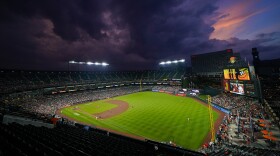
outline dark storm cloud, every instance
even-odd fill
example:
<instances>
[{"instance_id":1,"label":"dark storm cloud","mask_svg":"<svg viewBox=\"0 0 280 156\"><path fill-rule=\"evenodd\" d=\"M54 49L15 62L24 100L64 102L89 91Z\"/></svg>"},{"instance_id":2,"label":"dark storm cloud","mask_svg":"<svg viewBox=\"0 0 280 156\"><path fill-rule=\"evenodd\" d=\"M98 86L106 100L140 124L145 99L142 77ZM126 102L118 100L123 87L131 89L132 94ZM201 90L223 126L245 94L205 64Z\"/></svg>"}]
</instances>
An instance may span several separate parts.
<instances>
[{"instance_id":1,"label":"dark storm cloud","mask_svg":"<svg viewBox=\"0 0 280 156\"><path fill-rule=\"evenodd\" d=\"M88 1L74 0L44 1L28 0L20 1L11 0L7 1L1 1L0 21L1 37L3 41L1 45L2 53L1 55L8 60L25 60L23 61L15 61L12 67L10 63L1 62L5 68L19 68L21 67L31 69L33 68L26 65L29 63L34 65L37 70L39 60L46 70L48 64L51 69L56 65L74 58L82 60L92 56L100 58L102 57L100 53L107 53L108 48L97 43L98 40L103 40L104 36L101 32L101 28L107 28L102 20L102 14L106 5L106 1ZM89 46L88 40L90 40L91 44ZM21 63L25 66L20 66ZM29 49L28 46L32 46ZM96 52L97 49L100 52ZM106 54L102 56L106 57ZM87 41L85 42L85 37Z\"/></svg>"},{"instance_id":2,"label":"dark storm cloud","mask_svg":"<svg viewBox=\"0 0 280 156\"><path fill-rule=\"evenodd\" d=\"M185 45L194 45L193 40L188 41L188 38L197 38L201 43L201 39L206 40L213 29L204 23L203 17L217 9L213 4L202 1L176 1L172 0L168 1L164 1L160 0L156 1L151 1L147 0L141 1L119 0L121 1L114 1L113 10L118 14L120 14L124 21L128 23L132 38L132 43L126 50L127 53L137 53L147 59L153 59L167 58L173 55L178 55L182 57L186 53Z\"/></svg>"},{"instance_id":3,"label":"dark storm cloud","mask_svg":"<svg viewBox=\"0 0 280 156\"><path fill-rule=\"evenodd\" d=\"M275 34L260 34L253 40L245 40L234 38L227 40L209 40L209 36L214 30L212 26L213 21L206 19L218 9L215 5L216 1L192 0L181 1L177 0L144 0L140 1L122 0L52 0L48 1L26 0L19 1L13 0L5 0L0 2L0 40L2 44L0 46L0 64L1 68L14 68L44 70L67 70L67 61L71 60L84 61L106 61L111 64L110 69L114 70L139 69L155 68L156 63L163 59L189 58L191 54L202 53L221 50L228 48L232 48L237 52L242 52L242 55L249 57L251 48L257 47L270 53L278 48L277 46L267 46L275 42ZM219 15L220 19L230 15Z\"/></svg>"},{"instance_id":4,"label":"dark storm cloud","mask_svg":"<svg viewBox=\"0 0 280 156\"><path fill-rule=\"evenodd\" d=\"M1 51L0 55L1 59L0 65L10 64L10 68L14 68L20 66L20 64L24 64L27 66L31 65L30 64L30 59L35 58L40 58L40 56L35 53L36 49L36 45L33 41L33 40L29 35L37 28L33 28L29 27L30 23L30 21L23 20L21 19L16 20L18 21L14 21L7 24L8 23L1 23L1 27L0 31L1 37L0 36L1 47ZM25 28L24 32L20 29Z\"/></svg>"},{"instance_id":5,"label":"dark storm cloud","mask_svg":"<svg viewBox=\"0 0 280 156\"><path fill-rule=\"evenodd\" d=\"M1 2L1 10L4 10L4 18L2 19L9 18L7 15L9 16L9 11L18 15L29 18L37 16L50 19L54 24L54 32L58 35L62 37L63 39L72 41L80 38L77 28L81 28L87 31L92 37L97 38L101 38L100 29L104 26L102 23L100 17L101 12L106 5L106 1L97 1L85 0L87 1L79 0L59 0L55 1L55 0L50 1L46 0L41 1L33 0L24 0L20 1L14 0L9 0Z\"/></svg>"}]
</instances>

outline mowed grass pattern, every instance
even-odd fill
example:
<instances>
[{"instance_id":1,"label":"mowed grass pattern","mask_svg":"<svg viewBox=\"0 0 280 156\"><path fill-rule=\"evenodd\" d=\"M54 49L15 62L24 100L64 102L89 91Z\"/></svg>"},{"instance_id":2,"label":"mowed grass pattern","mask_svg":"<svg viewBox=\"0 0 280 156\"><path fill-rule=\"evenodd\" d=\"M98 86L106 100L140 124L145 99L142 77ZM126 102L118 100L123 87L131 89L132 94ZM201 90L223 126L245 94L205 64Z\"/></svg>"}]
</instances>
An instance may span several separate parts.
<instances>
[{"instance_id":1,"label":"mowed grass pattern","mask_svg":"<svg viewBox=\"0 0 280 156\"><path fill-rule=\"evenodd\" d=\"M191 98L183 97L179 97L163 93L149 92L141 92L114 98L114 99L126 101L130 106L128 110L114 117L106 119L97 120L90 114L99 113L113 108L112 104L108 104L103 100L95 102L78 105L79 110L74 110L75 106L69 107L62 110L62 113L68 116L87 123L98 126L136 135L149 139L161 142L167 142L172 141L182 147L195 150L198 149L209 131L209 115L208 108ZM213 112L215 122L218 117L217 113Z\"/></svg>"}]
</instances>

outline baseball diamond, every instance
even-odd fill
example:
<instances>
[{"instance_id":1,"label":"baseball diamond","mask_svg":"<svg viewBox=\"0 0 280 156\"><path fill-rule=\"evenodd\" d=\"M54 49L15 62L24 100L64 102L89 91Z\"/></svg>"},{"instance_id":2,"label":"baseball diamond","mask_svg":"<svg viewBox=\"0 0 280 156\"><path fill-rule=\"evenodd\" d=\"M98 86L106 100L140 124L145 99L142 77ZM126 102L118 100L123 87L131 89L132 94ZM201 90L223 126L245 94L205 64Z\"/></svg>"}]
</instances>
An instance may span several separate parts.
<instances>
[{"instance_id":1,"label":"baseball diamond","mask_svg":"<svg viewBox=\"0 0 280 156\"><path fill-rule=\"evenodd\" d=\"M147 139L162 142L168 142L184 148L197 150L205 142L210 140L209 133L210 129L209 124L209 113L205 103L190 97L180 97L164 93L150 92L139 92L131 94L117 97L110 99L106 99L77 105L64 108L58 111L62 116L77 122L115 132L139 139ZM224 115L217 110L213 110L214 121L217 129L220 124ZM76 113L80 114L77 117Z\"/></svg>"}]
</instances>

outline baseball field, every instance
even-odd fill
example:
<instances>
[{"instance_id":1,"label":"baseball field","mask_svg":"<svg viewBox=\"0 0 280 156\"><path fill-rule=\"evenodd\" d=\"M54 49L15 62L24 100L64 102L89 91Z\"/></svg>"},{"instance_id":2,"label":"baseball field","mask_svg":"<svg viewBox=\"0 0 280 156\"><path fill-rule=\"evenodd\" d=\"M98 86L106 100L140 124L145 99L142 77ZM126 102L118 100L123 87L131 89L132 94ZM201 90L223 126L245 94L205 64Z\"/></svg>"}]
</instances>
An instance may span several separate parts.
<instances>
[{"instance_id":1,"label":"baseball field","mask_svg":"<svg viewBox=\"0 0 280 156\"><path fill-rule=\"evenodd\" d=\"M93 102L85 103L65 108L60 111L61 115L75 121L94 126L108 130L116 131L129 136L135 136L161 142L172 142L181 147L194 150L198 149L208 136L210 128L208 107L197 100L192 98L175 96L163 93L151 92L141 92ZM218 119L219 115L216 111L213 111L214 122Z\"/></svg>"}]
</instances>

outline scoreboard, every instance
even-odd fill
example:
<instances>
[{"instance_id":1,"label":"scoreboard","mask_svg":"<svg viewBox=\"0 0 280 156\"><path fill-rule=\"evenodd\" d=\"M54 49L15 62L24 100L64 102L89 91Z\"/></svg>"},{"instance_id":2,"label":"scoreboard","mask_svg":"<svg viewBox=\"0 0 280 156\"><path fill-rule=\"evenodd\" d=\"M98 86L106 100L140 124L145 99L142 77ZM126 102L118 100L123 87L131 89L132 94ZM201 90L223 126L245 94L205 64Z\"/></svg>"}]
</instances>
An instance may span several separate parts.
<instances>
[{"instance_id":1,"label":"scoreboard","mask_svg":"<svg viewBox=\"0 0 280 156\"><path fill-rule=\"evenodd\" d=\"M249 68L231 68L227 69L224 69L224 79L229 80L238 80L249 81L250 79Z\"/></svg>"},{"instance_id":2,"label":"scoreboard","mask_svg":"<svg viewBox=\"0 0 280 156\"><path fill-rule=\"evenodd\" d=\"M248 70L252 68L244 67L240 67L242 68L227 68L223 70L224 72L224 78L222 82L223 90L227 92L230 92L236 94L249 96L254 97L256 97L256 94L254 82L254 77L252 80L251 77L250 70Z\"/></svg>"}]
</instances>

